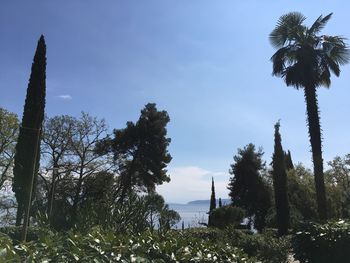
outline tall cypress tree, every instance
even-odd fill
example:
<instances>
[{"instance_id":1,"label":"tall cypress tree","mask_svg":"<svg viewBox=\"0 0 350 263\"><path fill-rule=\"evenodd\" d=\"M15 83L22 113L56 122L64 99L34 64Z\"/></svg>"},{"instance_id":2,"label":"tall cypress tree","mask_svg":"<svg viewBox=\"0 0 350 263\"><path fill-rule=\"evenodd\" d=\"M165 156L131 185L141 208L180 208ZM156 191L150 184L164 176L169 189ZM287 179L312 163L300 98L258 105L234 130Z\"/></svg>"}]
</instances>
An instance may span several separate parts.
<instances>
[{"instance_id":1,"label":"tall cypress tree","mask_svg":"<svg viewBox=\"0 0 350 263\"><path fill-rule=\"evenodd\" d=\"M222 207L222 201L220 197L219 200L219 207Z\"/></svg>"},{"instance_id":2,"label":"tall cypress tree","mask_svg":"<svg viewBox=\"0 0 350 263\"><path fill-rule=\"evenodd\" d=\"M286 168L287 170L294 169L294 165L292 161L291 154L290 150L289 149L287 153L285 153L285 162Z\"/></svg>"},{"instance_id":3,"label":"tall cypress tree","mask_svg":"<svg viewBox=\"0 0 350 263\"><path fill-rule=\"evenodd\" d=\"M274 139L275 141L273 159L272 163L273 165L273 183L275 195L276 216L277 222L278 231L279 235L283 235L287 234L289 225L289 208L287 192L287 179L285 162L284 157L285 159L285 154L282 147L281 140L281 136L279 132L280 123L278 121L275 125L275 130Z\"/></svg>"},{"instance_id":4,"label":"tall cypress tree","mask_svg":"<svg viewBox=\"0 0 350 263\"><path fill-rule=\"evenodd\" d=\"M18 205L16 220L16 226L20 225L23 217L24 212L28 209L27 204L31 205L31 197L34 187L33 187L39 166L40 147L40 139L42 123L44 118L45 99L46 89L46 47L44 37L42 34L38 42L31 69L31 73L28 85L21 126L16 147L16 152L14 166L14 176L12 188L15 194Z\"/></svg>"},{"instance_id":5,"label":"tall cypress tree","mask_svg":"<svg viewBox=\"0 0 350 263\"><path fill-rule=\"evenodd\" d=\"M208 224L210 227L212 224L211 219L211 215L209 214L213 211L212 210L216 209L216 204L215 189L214 180L212 176L211 196L210 203L209 213Z\"/></svg>"}]
</instances>

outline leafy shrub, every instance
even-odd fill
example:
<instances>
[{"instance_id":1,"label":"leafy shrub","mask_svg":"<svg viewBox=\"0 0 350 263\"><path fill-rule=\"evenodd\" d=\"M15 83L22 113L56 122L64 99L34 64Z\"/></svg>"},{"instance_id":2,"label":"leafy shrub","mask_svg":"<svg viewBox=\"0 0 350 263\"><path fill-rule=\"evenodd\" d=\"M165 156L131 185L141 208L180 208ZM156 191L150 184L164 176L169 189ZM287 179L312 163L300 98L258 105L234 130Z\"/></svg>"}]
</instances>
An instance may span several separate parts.
<instances>
[{"instance_id":1,"label":"leafy shrub","mask_svg":"<svg viewBox=\"0 0 350 263\"><path fill-rule=\"evenodd\" d=\"M112 262L217 262L224 262L249 263L256 262L256 259L248 257L242 250L227 243L215 241L215 242L194 237L186 234L181 231L170 231L165 235L157 233L145 232L143 234L127 235L117 235L111 231L104 231L97 227L90 230L88 234L84 235L78 232L70 231L66 233L40 232L37 240L13 246L11 240L4 234L0 235L0 262Z\"/></svg>"},{"instance_id":2,"label":"leafy shrub","mask_svg":"<svg viewBox=\"0 0 350 263\"><path fill-rule=\"evenodd\" d=\"M290 250L290 241L288 237L279 237L272 231L260 234L254 234L250 232L233 229L226 229L226 235L230 240L230 244L234 246L240 247L246 253L250 256L258 258L264 262L269 263L280 263L287 262L288 258L288 254Z\"/></svg>"},{"instance_id":3,"label":"leafy shrub","mask_svg":"<svg viewBox=\"0 0 350 263\"><path fill-rule=\"evenodd\" d=\"M244 210L240 208L227 205L213 210L210 212L211 224L212 226L217 227L222 229L230 225L239 225L242 221L245 215L245 214Z\"/></svg>"},{"instance_id":4,"label":"leafy shrub","mask_svg":"<svg viewBox=\"0 0 350 263\"><path fill-rule=\"evenodd\" d=\"M222 240L223 240L224 236L224 233L218 229L214 228L187 228L189 229L185 229L182 233L183 236L189 238L201 239L209 241Z\"/></svg>"},{"instance_id":5,"label":"leafy shrub","mask_svg":"<svg viewBox=\"0 0 350 263\"><path fill-rule=\"evenodd\" d=\"M292 239L292 243L295 255L294 257L301 262L318 263L343 263L348 261L350 257L350 221L341 220L336 222L329 222L325 224L321 224L309 222L301 226L299 230Z\"/></svg>"},{"instance_id":6,"label":"leafy shrub","mask_svg":"<svg viewBox=\"0 0 350 263\"><path fill-rule=\"evenodd\" d=\"M6 226L8 227L1 227L0 229L0 233L5 234L12 240L16 242L19 242L17 241L21 240L21 235L22 227L10 226ZM39 232L42 231L38 228L37 228L31 227L33 228L29 228L27 234L27 240L37 240L38 238Z\"/></svg>"}]
</instances>

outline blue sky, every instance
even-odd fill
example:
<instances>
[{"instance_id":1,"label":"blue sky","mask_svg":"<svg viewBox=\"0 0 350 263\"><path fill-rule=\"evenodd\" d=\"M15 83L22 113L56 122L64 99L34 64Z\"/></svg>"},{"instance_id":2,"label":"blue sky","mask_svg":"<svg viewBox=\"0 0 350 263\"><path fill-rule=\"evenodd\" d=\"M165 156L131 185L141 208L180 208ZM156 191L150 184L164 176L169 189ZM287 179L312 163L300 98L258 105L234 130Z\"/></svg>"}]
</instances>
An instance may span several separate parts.
<instances>
[{"instance_id":1,"label":"blue sky","mask_svg":"<svg viewBox=\"0 0 350 263\"><path fill-rule=\"evenodd\" d=\"M273 146L273 125L280 118L283 147L291 150L294 162L302 162L311 168L311 156L307 133L303 93L285 85L282 80L271 76L272 66L269 60L274 51L268 40L268 36L281 15L291 11L300 11L308 18L306 24L310 25L320 14L335 13L322 33L350 37L349 18L350 3L346 1L228 1L190 0L106 1L72 0L50 1L5 1L0 2L0 54L0 106L17 113L21 116L31 64L37 41L41 33L45 35L47 46L47 98L46 111L49 116L61 114L79 115L82 110L106 119L110 128L123 128L127 120L136 121L142 107L149 102L156 102L159 109L168 110L171 120L167 130L172 142L169 150L173 157L169 170L173 182L158 188L168 202L185 202L195 199L207 199L210 195L210 178L214 175L217 186L217 196L227 197L228 170L238 149L251 142L264 148L264 158L269 163L271 159ZM343 155L350 152L349 117L349 102L350 64L342 68L341 78L334 78L330 89L319 88L319 101L324 141L324 158L327 162L336 155Z\"/></svg>"}]
</instances>

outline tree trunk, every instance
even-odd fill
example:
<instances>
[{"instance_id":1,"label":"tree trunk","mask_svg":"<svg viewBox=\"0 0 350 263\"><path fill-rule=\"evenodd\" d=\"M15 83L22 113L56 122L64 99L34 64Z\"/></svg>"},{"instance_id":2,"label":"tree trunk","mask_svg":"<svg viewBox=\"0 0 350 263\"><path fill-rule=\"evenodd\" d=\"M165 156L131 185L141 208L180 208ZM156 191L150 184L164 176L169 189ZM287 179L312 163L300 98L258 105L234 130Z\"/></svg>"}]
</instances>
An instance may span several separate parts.
<instances>
[{"instance_id":1,"label":"tree trunk","mask_svg":"<svg viewBox=\"0 0 350 263\"><path fill-rule=\"evenodd\" d=\"M47 212L49 221L51 223L52 212L54 200L55 192L55 188L57 173L58 165L56 164L54 164L52 174L52 180L50 189L49 193L48 204Z\"/></svg>"},{"instance_id":2,"label":"tree trunk","mask_svg":"<svg viewBox=\"0 0 350 263\"><path fill-rule=\"evenodd\" d=\"M312 86L304 88L304 94L307 107L307 116L309 132L313 160L314 170L314 175L316 191L318 210L318 212L320 219L325 220L327 219L327 209L325 187L324 181L323 166L322 149L321 132L319 116L318 105L317 101L316 88Z\"/></svg>"},{"instance_id":3,"label":"tree trunk","mask_svg":"<svg viewBox=\"0 0 350 263\"><path fill-rule=\"evenodd\" d=\"M17 201L18 205L17 207L16 222L16 226L20 226L22 221L23 215L23 210L24 212L23 207L24 209L23 205L23 201L19 201L19 198Z\"/></svg>"},{"instance_id":4,"label":"tree trunk","mask_svg":"<svg viewBox=\"0 0 350 263\"><path fill-rule=\"evenodd\" d=\"M80 194L82 186L83 176L83 164L81 164L81 166L78 180L77 187L74 199L73 198L72 212L71 219L71 223L74 225L76 222L78 215L78 204L80 200Z\"/></svg>"}]
</instances>

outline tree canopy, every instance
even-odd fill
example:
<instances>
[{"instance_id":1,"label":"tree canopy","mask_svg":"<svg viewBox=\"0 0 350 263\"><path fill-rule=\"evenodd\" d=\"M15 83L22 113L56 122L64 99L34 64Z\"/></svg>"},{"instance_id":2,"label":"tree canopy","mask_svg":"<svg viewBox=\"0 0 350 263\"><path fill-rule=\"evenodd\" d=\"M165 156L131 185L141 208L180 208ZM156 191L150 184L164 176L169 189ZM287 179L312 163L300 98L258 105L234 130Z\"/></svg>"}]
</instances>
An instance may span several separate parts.
<instances>
[{"instance_id":1,"label":"tree canopy","mask_svg":"<svg viewBox=\"0 0 350 263\"><path fill-rule=\"evenodd\" d=\"M249 144L242 149L238 149L238 154L234 156L234 162L231 166L230 174L233 175L230 179L228 187L229 191L229 196L231 197L233 205L240 207L246 210L247 215L254 221L254 225L258 230L262 230L265 225L265 218L271 202L268 187L262 177L261 173L265 166L265 164L262 159L263 152L260 148L257 152L254 144Z\"/></svg>"}]
</instances>

